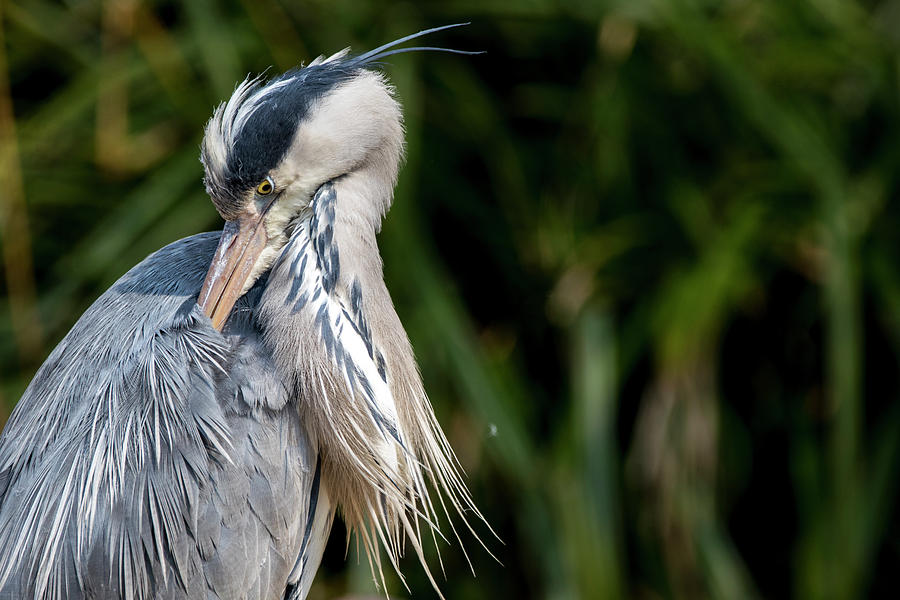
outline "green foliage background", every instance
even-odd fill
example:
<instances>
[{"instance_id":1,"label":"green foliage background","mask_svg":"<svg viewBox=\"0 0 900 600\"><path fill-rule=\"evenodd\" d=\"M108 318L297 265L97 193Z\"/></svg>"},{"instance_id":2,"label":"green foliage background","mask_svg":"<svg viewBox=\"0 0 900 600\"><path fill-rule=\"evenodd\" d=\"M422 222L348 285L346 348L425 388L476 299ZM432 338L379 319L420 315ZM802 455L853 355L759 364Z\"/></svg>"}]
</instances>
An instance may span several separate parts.
<instances>
[{"instance_id":1,"label":"green foliage background","mask_svg":"<svg viewBox=\"0 0 900 600\"><path fill-rule=\"evenodd\" d=\"M429 44L489 51L479 58L422 53L393 57L385 67L405 107L409 153L380 241L390 289L415 347L435 408L469 476L474 495L504 543L480 531L502 566L471 541L472 577L457 546L443 548L448 598L845 598L894 596L900 547L896 481L900 472L900 303L898 178L900 99L900 2L828 0L431 1L421 3L265 0L258 1L0 0L0 214L4 291L0 303L1 423L43 359L96 296L145 255L174 239L222 226L203 191L198 153L202 125L248 71L283 70L349 45L360 51L429 26L471 20L472 26L437 35ZM372 593L368 571L336 530L311 598ZM435 597L414 558L403 563L413 597ZM390 592L405 593L394 576Z\"/></svg>"}]
</instances>

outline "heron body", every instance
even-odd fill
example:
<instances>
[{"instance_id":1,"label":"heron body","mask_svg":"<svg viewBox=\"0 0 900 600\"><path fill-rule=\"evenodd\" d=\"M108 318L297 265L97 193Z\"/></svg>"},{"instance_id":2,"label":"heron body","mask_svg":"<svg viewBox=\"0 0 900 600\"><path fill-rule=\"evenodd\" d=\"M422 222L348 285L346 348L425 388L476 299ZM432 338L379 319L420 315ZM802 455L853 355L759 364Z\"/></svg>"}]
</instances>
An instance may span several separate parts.
<instances>
[{"instance_id":1,"label":"heron body","mask_svg":"<svg viewBox=\"0 0 900 600\"><path fill-rule=\"evenodd\" d=\"M409 343L384 284L376 234L390 204L403 149L402 116L390 87L370 63L394 51L391 44L355 58L343 52L267 81L245 80L209 121L201 150L207 190L226 223L222 234L198 234L160 249L127 273L87 310L35 375L0 436L0 598L305 598L317 568L337 510L362 542L376 573L381 571L379 543L394 567L407 539L422 561L421 532L438 522L435 505L475 510L425 395Z\"/></svg>"},{"instance_id":2,"label":"heron body","mask_svg":"<svg viewBox=\"0 0 900 600\"><path fill-rule=\"evenodd\" d=\"M307 590L318 562L333 510L322 487L313 494L318 450L296 417L298 405L278 376L252 317L258 309L261 288L245 295L237 305L225 336L216 332L195 302L217 240L203 233L163 248L130 271L88 310L42 366L7 426L0 449L3 472L0 487L0 562L9 572L1 593L6 597L186 597L275 598L290 585ZM318 516L317 531L301 554L306 525ZM81 374L89 371L97 374L88 381Z\"/></svg>"}]
</instances>

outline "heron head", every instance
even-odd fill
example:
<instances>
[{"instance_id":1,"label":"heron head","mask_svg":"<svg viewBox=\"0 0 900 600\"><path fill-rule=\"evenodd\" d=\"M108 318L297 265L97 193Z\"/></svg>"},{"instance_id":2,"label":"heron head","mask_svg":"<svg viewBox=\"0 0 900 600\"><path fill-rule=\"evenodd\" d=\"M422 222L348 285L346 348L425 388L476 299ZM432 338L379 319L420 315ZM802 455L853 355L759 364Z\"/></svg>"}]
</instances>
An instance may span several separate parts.
<instances>
[{"instance_id":1,"label":"heron head","mask_svg":"<svg viewBox=\"0 0 900 600\"><path fill-rule=\"evenodd\" d=\"M201 151L207 191L221 216L226 220L224 231L198 301L217 329L221 329L236 301L272 264L287 241L291 224L306 211L317 189L328 182L355 173L366 173L369 205L357 207L361 223L368 223L377 229L391 201L403 146L402 113L383 75L372 69L363 57L349 57L346 50L327 59L318 58L306 67L290 71L265 82L249 78L238 86L230 99L218 107L207 125Z\"/></svg>"}]
</instances>

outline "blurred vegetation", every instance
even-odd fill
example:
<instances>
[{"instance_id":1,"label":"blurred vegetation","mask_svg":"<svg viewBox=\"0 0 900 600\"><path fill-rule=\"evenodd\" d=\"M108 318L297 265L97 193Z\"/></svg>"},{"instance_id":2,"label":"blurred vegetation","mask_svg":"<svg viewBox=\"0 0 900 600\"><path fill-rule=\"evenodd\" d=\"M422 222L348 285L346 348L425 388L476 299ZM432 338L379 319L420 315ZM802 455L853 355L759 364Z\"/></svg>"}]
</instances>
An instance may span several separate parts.
<instances>
[{"instance_id":1,"label":"blurred vegetation","mask_svg":"<svg viewBox=\"0 0 900 600\"><path fill-rule=\"evenodd\" d=\"M900 529L896 482L900 473L900 261L900 180L900 1L793 0L451 1L441 2L262 1L0 0L0 224L5 292L0 301L0 423L45 356L98 294L148 253L175 239L221 225L202 188L198 149L203 123L248 72L285 69L349 45L360 51L429 26L472 19L472 26L442 33L428 44L489 51L482 57L416 54L392 57L386 68L406 109L409 155L381 240L389 286L416 349L432 401L468 473L476 499L505 543L489 543L503 567L472 542L473 579L457 546L443 549L448 598L895 598ZM347 562L338 525L312 598L371 593L368 571L351 548ZM412 597L435 597L414 559L405 562ZM405 593L394 577L391 592Z\"/></svg>"}]
</instances>

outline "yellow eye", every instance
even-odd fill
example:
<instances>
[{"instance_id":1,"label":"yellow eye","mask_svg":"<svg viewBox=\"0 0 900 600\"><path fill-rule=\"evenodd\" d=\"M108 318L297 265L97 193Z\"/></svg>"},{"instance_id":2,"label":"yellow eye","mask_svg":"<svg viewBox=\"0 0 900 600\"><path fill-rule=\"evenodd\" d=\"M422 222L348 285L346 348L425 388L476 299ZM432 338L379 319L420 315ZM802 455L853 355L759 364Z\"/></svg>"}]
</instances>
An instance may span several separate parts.
<instances>
[{"instance_id":1,"label":"yellow eye","mask_svg":"<svg viewBox=\"0 0 900 600\"><path fill-rule=\"evenodd\" d=\"M261 195L267 195L271 193L274 189L274 184L271 178L267 177L256 187L257 193Z\"/></svg>"}]
</instances>

